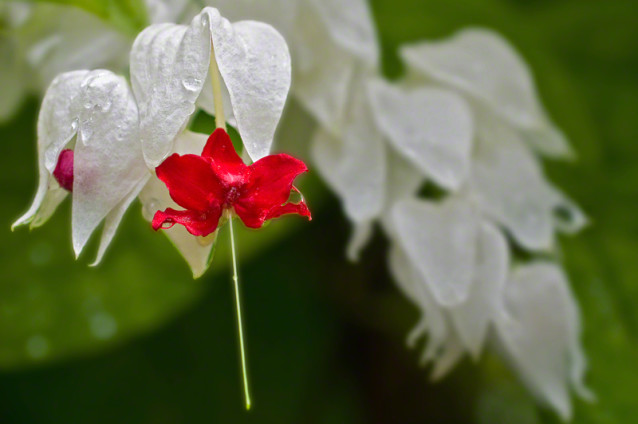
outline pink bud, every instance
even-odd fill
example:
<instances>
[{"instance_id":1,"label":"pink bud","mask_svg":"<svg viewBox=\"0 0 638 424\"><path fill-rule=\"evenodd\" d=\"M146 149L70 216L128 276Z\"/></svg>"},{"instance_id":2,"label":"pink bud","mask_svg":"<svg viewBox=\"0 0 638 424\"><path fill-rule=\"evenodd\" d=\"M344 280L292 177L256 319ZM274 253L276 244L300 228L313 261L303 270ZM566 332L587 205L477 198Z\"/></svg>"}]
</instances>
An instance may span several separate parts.
<instances>
[{"instance_id":1,"label":"pink bud","mask_svg":"<svg viewBox=\"0 0 638 424\"><path fill-rule=\"evenodd\" d=\"M74 154L73 150L66 149L61 152L57 162L55 170L53 172L54 177L61 187L71 192L72 192L73 188L73 166Z\"/></svg>"}]
</instances>

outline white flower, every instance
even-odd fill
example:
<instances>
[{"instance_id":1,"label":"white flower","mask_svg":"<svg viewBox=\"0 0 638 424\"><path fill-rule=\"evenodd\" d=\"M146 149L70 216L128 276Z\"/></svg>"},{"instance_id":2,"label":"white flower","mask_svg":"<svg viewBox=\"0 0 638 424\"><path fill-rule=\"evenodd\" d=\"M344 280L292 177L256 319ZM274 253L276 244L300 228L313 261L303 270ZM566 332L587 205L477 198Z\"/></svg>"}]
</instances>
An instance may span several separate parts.
<instances>
[{"instance_id":1,"label":"white flower","mask_svg":"<svg viewBox=\"0 0 638 424\"><path fill-rule=\"evenodd\" d=\"M13 227L29 223L34 227L43 225L67 194L66 190L58 185L53 175L63 149L73 149L72 186L72 236L75 255L79 255L92 233L104 219L105 223L96 264L100 259L112 238L124 212L139 192L149 175L143 161L139 138L137 105L125 79L105 70L90 71L74 71L57 76L47 91L38 117L38 145L39 185L32 205L28 211L14 223Z\"/></svg>"},{"instance_id":2,"label":"white flower","mask_svg":"<svg viewBox=\"0 0 638 424\"><path fill-rule=\"evenodd\" d=\"M579 328L576 306L565 279L556 265L527 265L510 271L510 251L504 231L510 234L514 243L531 252L553 250L555 231L575 232L587 222L582 213L544 178L535 150L555 155L568 153L566 142L546 119L534 92L527 69L506 42L493 33L481 30L466 30L446 41L428 43L401 49L409 71L408 77L395 87L379 81L373 85L372 102L381 129L412 168L403 169L410 176L404 189L398 179L388 178L389 192L399 193L386 207L382 224L391 241L390 267L404 293L421 309L422 317L409 339L413 343L417 337L429 334L423 360L434 364L433 378L442 377L466 352L477 359L493 327L504 342L506 353L532 392L555 408L564 419L570 416L568 380L584 398L588 393L583 387L584 357L579 342ZM450 134L458 134L459 128L446 127L445 120L437 120L434 94L443 89L453 91L470 115L467 121L459 121L460 128L470 128L469 144L452 144ZM418 185L425 177L451 192L441 201L413 198ZM441 168L459 178L456 185L445 184ZM543 296L555 296L552 308L539 307ZM419 93L430 93L419 102L414 100ZM439 99L442 111L451 108ZM548 321L555 331L540 326ZM426 130L419 127L422 123L435 129ZM467 66L455 61L468 60Z\"/></svg>"},{"instance_id":3,"label":"white flower","mask_svg":"<svg viewBox=\"0 0 638 424\"><path fill-rule=\"evenodd\" d=\"M496 322L497 335L502 345L503 352L519 373L525 385L545 403L556 409L564 420L569 420L572 414L569 391L572 387L583 399L593 400L593 394L584 386L583 379L586 367L586 361L579 340L581 331L579 314L577 305L564 274L555 264L540 261L515 268L509 278L503 294L501 311Z\"/></svg>"},{"instance_id":4,"label":"white flower","mask_svg":"<svg viewBox=\"0 0 638 424\"><path fill-rule=\"evenodd\" d=\"M291 73L290 57L286 43L279 33L269 25L254 21L241 21L232 24L212 8L205 8L189 25L163 24L150 26L137 37L131 53L131 80L140 111L140 125L141 141L148 167L154 168L172 153L200 153L208 136L184 131L190 119L199 107L212 112L214 100L210 71L220 70L224 108L231 123L236 124L247 152L254 161L268 154L277 124L281 116L290 85ZM198 239L186 232L180 225L164 231L190 265L195 277L200 276L207 268L211 260L212 244ZM153 177L140 195L146 217L150 220L155 212L174 205L164 184Z\"/></svg>"}]
</instances>

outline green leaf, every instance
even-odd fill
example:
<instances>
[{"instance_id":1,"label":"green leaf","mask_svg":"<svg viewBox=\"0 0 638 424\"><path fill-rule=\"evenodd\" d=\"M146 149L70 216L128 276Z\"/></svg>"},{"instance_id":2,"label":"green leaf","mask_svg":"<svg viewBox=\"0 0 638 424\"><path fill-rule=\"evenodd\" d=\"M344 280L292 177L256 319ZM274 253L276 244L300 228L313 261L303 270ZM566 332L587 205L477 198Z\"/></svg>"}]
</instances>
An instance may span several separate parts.
<instances>
[{"instance_id":1,"label":"green leaf","mask_svg":"<svg viewBox=\"0 0 638 424\"><path fill-rule=\"evenodd\" d=\"M143 0L33 0L34 3L54 3L77 7L94 14L112 25L124 33L134 37L149 24L147 12L145 4Z\"/></svg>"}]
</instances>

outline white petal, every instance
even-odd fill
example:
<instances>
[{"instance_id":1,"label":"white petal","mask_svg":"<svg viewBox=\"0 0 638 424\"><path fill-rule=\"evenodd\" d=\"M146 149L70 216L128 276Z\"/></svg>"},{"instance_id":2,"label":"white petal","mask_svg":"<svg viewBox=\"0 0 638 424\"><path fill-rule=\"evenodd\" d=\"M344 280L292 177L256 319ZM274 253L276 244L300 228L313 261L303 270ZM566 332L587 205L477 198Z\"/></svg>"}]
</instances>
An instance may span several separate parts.
<instances>
[{"instance_id":1,"label":"white petal","mask_svg":"<svg viewBox=\"0 0 638 424\"><path fill-rule=\"evenodd\" d=\"M495 32L485 29L466 29L445 40L421 42L401 47L401 54L412 73L422 75L463 91L477 101L525 132L527 141L540 152L555 157L571 155L571 150L565 138L548 120L538 98L530 71L522 58L503 37Z\"/></svg>"},{"instance_id":2,"label":"white petal","mask_svg":"<svg viewBox=\"0 0 638 424\"><path fill-rule=\"evenodd\" d=\"M398 245L393 243L390 248L389 256L389 264L390 270L396 280L397 284L406 297L419 308L422 316L419 322L408 336L408 345L414 348L417 340L427 334L427 344L421 358L421 364L424 365L429 362L433 362L434 366L432 378L436 379L441 377L452 368L462 355L463 351L457 337L453 332L446 312L433 296L428 285L403 249Z\"/></svg>"},{"instance_id":3,"label":"white petal","mask_svg":"<svg viewBox=\"0 0 638 424\"><path fill-rule=\"evenodd\" d=\"M154 168L162 162L172 149L173 140L182 129L195 108L194 104L202 88L208 69L210 54L210 41L202 29L201 41L193 34L199 28L191 26L189 36L185 37L189 27L165 23L153 25L145 29L136 39L132 49L130 58L131 82L138 105L140 117L140 136L145 158L150 168Z\"/></svg>"},{"instance_id":4,"label":"white petal","mask_svg":"<svg viewBox=\"0 0 638 424\"><path fill-rule=\"evenodd\" d=\"M559 203L553 188L545 181L538 160L512 131L506 127L494 127L490 134L482 132L476 146L471 174L469 181L470 189L484 212L506 228L523 247L533 250L547 250L553 246L553 210Z\"/></svg>"},{"instance_id":5,"label":"white petal","mask_svg":"<svg viewBox=\"0 0 638 424\"><path fill-rule=\"evenodd\" d=\"M521 134L526 142L534 149L538 152L546 156L554 158L567 158L571 159L575 157L575 154L563 132L551 124L547 124L541 127L523 130Z\"/></svg>"},{"instance_id":6,"label":"white petal","mask_svg":"<svg viewBox=\"0 0 638 424\"><path fill-rule=\"evenodd\" d=\"M565 277L560 268L550 263L537 263L526 266L522 266L514 271L506 285L502 316L497 323L497 330L508 357L532 392L542 400L556 409L564 420L571 418L571 406L568 389L570 383L579 388L581 392L587 393L582 381L585 368L584 357L579 341L580 326L576 304Z\"/></svg>"},{"instance_id":7,"label":"white petal","mask_svg":"<svg viewBox=\"0 0 638 424\"><path fill-rule=\"evenodd\" d=\"M346 2L339 0L309 0L308 3L322 21L333 42L340 46L359 58L372 67L376 66L379 55L379 48L377 44L377 37L372 17L367 2L363 0L350 0Z\"/></svg>"},{"instance_id":8,"label":"white petal","mask_svg":"<svg viewBox=\"0 0 638 424\"><path fill-rule=\"evenodd\" d=\"M132 202L136 199L140 192L146 185L151 175L149 173L147 178L143 178L133 190L117 205L106 215L96 258L90 266L95 266L100 263L117 230L122 219Z\"/></svg>"},{"instance_id":9,"label":"white petal","mask_svg":"<svg viewBox=\"0 0 638 424\"><path fill-rule=\"evenodd\" d=\"M266 24L254 21L241 21L232 25L236 35L235 46L219 43L220 47L216 48L215 52L221 73L229 92L237 125L247 152L254 161L269 154L276 127L281 117L291 83L291 60L287 45L282 36L272 27ZM213 26L213 40L219 40L221 35L215 34Z\"/></svg>"},{"instance_id":10,"label":"white petal","mask_svg":"<svg viewBox=\"0 0 638 424\"><path fill-rule=\"evenodd\" d=\"M495 316L506 280L509 266L509 250L506 239L496 227L487 222L482 222L480 228L477 246L473 283L467 300L461 304L450 308L450 315L461 342L476 360L479 356L483 347L489 325Z\"/></svg>"},{"instance_id":11,"label":"white petal","mask_svg":"<svg viewBox=\"0 0 638 424\"><path fill-rule=\"evenodd\" d=\"M292 41L291 48L295 63L294 74L293 94L302 104L321 124L325 128L334 133L338 132L344 122L348 107L348 101L357 72L356 57L336 44L328 42L330 36L327 29L317 18L308 7L300 8L297 20L297 25Z\"/></svg>"},{"instance_id":12,"label":"white petal","mask_svg":"<svg viewBox=\"0 0 638 424\"><path fill-rule=\"evenodd\" d=\"M76 134L78 127L78 117L71 112L74 102L78 102L80 87L81 83L90 71L75 71L58 76L53 82L45 94L40 110L37 127L38 137L38 156L39 182L35 197L29 210L13 224L12 228L21 225L32 222L41 206L46 206L47 213L40 217L37 225L41 225L52 213L61 200L59 196L55 196L55 201L43 205L47 192L50 188L58 188L58 184L53 182L52 173L55 168L60 153Z\"/></svg>"},{"instance_id":13,"label":"white petal","mask_svg":"<svg viewBox=\"0 0 638 424\"><path fill-rule=\"evenodd\" d=\"M217 9L205 8L188 26L165 24L153 25L142 32L135 41L131 55L131 77L134 91L140 105L141 133L145 156L150 166L157 166L172 149L173 140L182 130L195 109L195 104L202 90L208 72L211 56L211 39L215 47L215 56L221 75L230 97L234 116L247 151L254 161L268 154L276 126L280 118L290 85L290 56L285 41L277 31L269 25L252 21L244 21L233 24L219 15Z\"/></svg>"},{"instance_id":14,"label":"white petal","mask_svg":"<svg viewBox=\"0 0 638 424\"><path fill-rule=\"evenodd\" d=\"M380 217L383 228L391 238L396 238L396 231L390 211L391 211L395 204L403 200L414 197L425 180L422 174L413 164L390 148L386 148L387 164L387 173L386 190L384 212Z\"/></svg>"},{"instance_id":15,"label":"white petal","mask_svg":"<svg viewBox=\"0 0 638 424\"><path fill-rule=\"evenodd\" d=\"M266 1L256 0L208 0L203 3L209 6L217 8L222 15L231 21L252 20L263 22L271 25L281 33L289 43L295 41L294 38L293 30L297 16L297 11L300 1L294 0L270 0Z\"/></svg>"},{"instance_id":16,"label":"white petal","mask_svg":"<svg viewBox=\"0 0 638 424\"><path fill-rule=\"evenodd\" d=\"M346 256L350 261L355 262L359 260L361 251L369 242L373 233L373 223L370 221L366 221L362 222L356 222L352 224L353 228L346 249Z\"/></svg>"},{"instance_id":17,"label":"white petal","mask_svg":"<svg viewBox=\"0 0 638 424\"><path fill-rule=\"evenodd\" d=\"M435 88L401 89L380 80L375 80L369 86L372 107L380 129L399 151L423 172L445 188L453 190L458 189L467 174L469 164L473 127L471 112L463 99L452 92Z\"/></svg>"},{"instance_id":18,"label":"white petal","mask_svg":"<svg viewBox=\"0 0 638 424\"><path fill-rule=\"evenodd\" d=\"M322 128L318 129L312 142L312 154L317 168L326 181L342 200L347 215L353 222L364 222L378 216L384 205L386 170L385 148L383 138L375 128L373 118L369 110L364 91L360 89L352 92L352 103L348 113L348 118L339 137Z\"/></svg>"},{"instance_id":19,"label":"white petal","mask_svg":"<svg viewBox=\"0 0 638 424\"><path fill-rule=\"evenodd\" d=\"M169 229L162 230L175 246L191 268L194 278L200 277L208 268L211 261L214 244L202 245L196 236L191 235L183 226L177 225ZM139 197L143 205L143 215L150 222L156 211L168 208L183 209L171 199L165 184L155 177L151 177L147 184L141 192ZM207 140L208 135L186 131L177 138L175 145L175 153L182 154L200 154Z\"/></svg>"},{"instance_id":20,"label":"white petal","mask_svg":"<svg viewBox=\"0 0 638 424\"><path fill-rule=\"evenodd\" d=\"M397 203L392 212L393 220L398 236L398 240L413 264L428 285L434 297L441 305L450 306L463 302L469 294L474 274L475 256L479 223L477 211L463 198L449 198L440 203L412 199Z\"/></svg>"},{"instance_id":21,"label":"white petal","mask_svg":"<svg viewBox=\"0 0 638 424\"><path fill-rule=\"evenodd\" d=\"M73 244L76 255L79 255L91 234L108 213L114 208L147 177L149 172L145 165L139 141L138 112L135 100L125 79L108 71L98 70L89 72L80 84L78 94L71 106L71 114L79 119L78 130L78 138L74 151L74 171L72 215L72 224Z\"/></svg>"},{"instance_id":22,"label":"white petal","mask_svg":"<svg viewBox=\"0 0 638 424\"><path fill-rule=\"evenodd\" d=\"M504 38L492 31L485 29L466 29L445 40L421 42L413 45L405 46L401 49L401 55L410 68L462 90L473 96L486 104L499 114L524 127L533 127L538 124L542 114L529 70L523 60Z\"/></svg>"}]
</instances>

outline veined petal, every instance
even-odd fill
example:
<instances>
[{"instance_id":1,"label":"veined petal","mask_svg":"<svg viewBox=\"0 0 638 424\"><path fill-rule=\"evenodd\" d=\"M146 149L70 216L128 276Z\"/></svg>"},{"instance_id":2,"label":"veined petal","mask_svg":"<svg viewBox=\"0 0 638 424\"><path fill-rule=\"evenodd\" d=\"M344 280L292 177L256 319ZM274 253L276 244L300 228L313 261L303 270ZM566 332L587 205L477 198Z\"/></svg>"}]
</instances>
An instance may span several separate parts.
<instances>
[{"instance_id":1,"label":"veined petal","mask_svg":"<svg viewBox=\"0 0 638 424\"><path fill-rule=\"evenodd\" d=\"M470 153L473 134L473 125L471 112L463 98L450 91L427 87L411 89L398 88L381 80L373 80L369 86L370 98L373 112L380 129L399 152L407 158L425 174L447 189L457 190L467 175L470 159Z\"/></svg>"},{"instance_id":2,"label":"veined petal","mask_svg":"<svg viewBox=\"0 0 638 424\"><path fill-rule=\"evenodd\" d=\"M138 112L135 100L124 78L105 70L90 71L77 88L76 95L69 112L78 120L77 129L77 140L74 151L74 171L72 215L73 244L76 255L80 253L93 231L112 209L116 206L147 177L149 172L145 165L139 141Z\"/></svg>"},{"instance_id":3,"label":"veined petal","mask_svg":"<svg viewBox=\"0 0 638 424\"><path fill-rule=\"evenodd\" d=\"M478 213L465 198L451 197L439 203L410 199L397 203L392 211L392 215L397 234L397 240L427 284L437 302L445 306L451 306L462 303L468 297L474 277L477 240L479 229Z\"/></svg>"},{"instance_id":4,"label":"veined petal","mask_svg":"<svg viewBox=\"0 0 638 424\"><path fill-rule=\"evenodd\" d=\"M352 102L339 135L335 135L323 128L318 129L312 141L312 154L318 170L334 191L339 194L347 215L353 222L364 222L377 217L381 212L384 205L386 176L386 150L383 137L376 129L374 119L369 108L363 85L359 84L352 93Z\"/></svg>"},{"instance_id":5,"label":"veined petal","mask_svg":"<svg viewBox=\"0 0 638 424\"><path fill-rule=\"evenodd\" d=\"M191 154L184 155L172 154L156 168L157 178L165 183L170 193L171 198L179 205L184 208L204 212L214 203L222 204L224 190L221 182L207 160L197 155Z\"/></svg>"},{"instance_id":6,"label":"veined petal","mask_svg":"<svg viewBox=\"0 0 638 424\"><path fill-rule=\"evenodd\" d=\"M158 165L171 151L173 141L195 109L195 104L201 92L208 72L211 56L211 41L215 48L215 56L222 78L229 93L234 115L248 153L255 161L269 152L276 125L281 115L290 85L290 57L285 41L275 29L266 24L250 21L244 21L233 24L221 17L216 9L206 7L188 26L165 24L153 25L141 33L134 44L131 54L131 76L136 97L140 103L141 133L146 160L153 166Z\"/></svg>"},{"instance_id":7,"label":"veined petal","mask_svg":"<svg viewBox=\"0 0 638 424\"><path fill-rule=\"evenodd\" d=\"M42 204L53 179L52 174L56 166L58 157L65 146L76 135L78 124L77 116L70 112L71 106L76 100L81 82L88 75L89 71L75 71L58 76L53 82L45 94L38 119L38 156L39 182L35 197L29 210L13 224L12 228L29 223L33 220ZM48 208L47 220L55 208ZM55 206L59 205L62 196L58 196L58 201L54 202ZM46 219L41 219L39 224L44 223ZM52 187L58 187L56 182Z\"/></svg>"},{"instance_id":8,"label":"veined petal","mask_svg":"<svg viewBox=\"0 0 638 424\"><path fill-rule=\"evenodd\" d=\"M530 130L530 142L542 151L554 156L568 155L570 150L566 141L553 127L546 117L538 98L530 71L522 58L503 37L495 32L485 29L465 29L444 40L422 42L401 48L401 55L412 72L420 74L461 90L480 102L505 119L522 129Z\"/></svg>"},{"instance_id":9,"label":"veined petal","mask_svg":"<svg viewBox=\"0 0 638 424\"><path fill-rule=\"evenodd\" d=\"M482 350L489 326L496 317L503 288L505 284L509 267L509 249L506 239L499 229L487 222L482 222L478 234L473 281L468 298L464 302L449 309L452 323L455 327L461 343L472 355L476 361Z\"/></svg>"},{"instance_id":10,"label":"veined petal","mask_svg":"<svg viewBox=\"0 0 638 424\"><path fill-rule=\"evenodd\" d=\"M565 421L571 417L571 404L569 394L570 383L586 398L592 396L582 382L585 369L585 361L579 341L580 327L577 305L562 271L555 264L539 262L520 267L513 272L506 286L502 306L503 310L497 322L497 332L508 358L519 373L522 380L537 397L554 408Z\"/></svg>"},{"instance_id":11,"label":"veined petal","mask_svg":"<svg viewBox=\"0 0 638 424\"><path fill-rule=\"evenodd\" d=\"M163 231L184 258L192 270L194 278L200 277L209 267L212 257L214 243L202 243L181 225L177 225ZM172 199L164 183L158 179L152 177L141 192L139 197L143 205L143 216L150 222L157 211L179 207ZM179 135L175 143L175 151L179 154L198 154L206 142L208 135L186 131Z\"/></svg>"}]
</instances>

